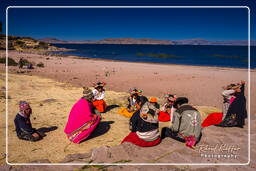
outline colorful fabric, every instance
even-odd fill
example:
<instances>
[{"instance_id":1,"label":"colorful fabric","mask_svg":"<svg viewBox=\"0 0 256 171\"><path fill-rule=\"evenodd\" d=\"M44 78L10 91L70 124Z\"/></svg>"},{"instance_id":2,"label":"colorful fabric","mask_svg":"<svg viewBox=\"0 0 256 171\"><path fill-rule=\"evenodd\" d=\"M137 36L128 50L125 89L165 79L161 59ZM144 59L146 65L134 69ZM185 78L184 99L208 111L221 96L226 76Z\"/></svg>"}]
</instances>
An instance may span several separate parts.
<instances>
[{"instance_id":1,"label":"colorful fabric","mask_svg":"<svg viewBox=\"0 0 256 171\"><path fill-rule=\"evenodd\" d=\"M166 122L170 121L171 116L169 116L171 115L167 112L160 111L158 116L158 120L162 122Z\"/></svg>"},{"instance_id":2,"label":"colorful fabric","mask_svg":"<svg viewBox=\"0 0 256 171\"><path fill-rule=\"evenodd\" d=\"M187 141L185 143L187 147L194 148L194 146L195 146L197 141L195 137L193 136L188 136L190 137L185 137L185 141Z\"/></svg>"},{"instance_id":3,"label":"colorful fabric","mask_svg":"<svg viewBox=\"0 0 256 171\"><path fill-rule=\"evenodd\" d=\"M134 132L130 132L130 134L124 138L122 142L121 143L121 144L125 142L129 142L141 147L150 147L158 145L161 141L161 138L160 137L153 141L147 141L140 139L136 133Z\"/></svg>"},{"instance_id":4,"label":"colorful fabric","mask_svg":"<svg viewBox=\"0 0 256 171\"><path fill-rule=\"evenodd\" d=\"M222 122L223 113L212 113L208 115L201 125L203 127L207 127L209 126L218 124Z\"/></svg>"},{"instance_id":5,"label":"colorful fabric","mask_svg":"<svg viewBox=\"0 0 256 171\"><path fill-rule=\"evenodd\" d=\"M136 133L140 139L142 139L146 141L152 141L156 140L160 135L159 130L158 128L153 130L145 132L141 132L137 131Z\"/></svg>"},{"instance_id":6,"label":"colorful fabric","mask_svg":"<svg viewBox=\"0 0 256 171\"><path fill-rule=\"evenodd\" d=\"M107 106L104 100L95 100L94 102L93 100L93 105L98 111L102 113L106 111L106 108Z\"/></svg>"},{"instance_id":7,"label":"colorful fabric","mask_svg":"<svg viewBox=\"0 0 256 171\"><path fill-rule=\"evenodd\" d=\"M123 107L118 110L118 114L122 115L128 118L131 118L133 116L134 112L129 112L127 108Z\"/></svg>"},{"instance_id":8,"label":"colorful fabric","mask_svg":"<svg viewBox=\"0 0 256 171\"><path fill-rule=\"evenodd\" d=\"M69 115L68 121L65 128L64 132L66 133L69 140L75 143L79 143L89 137L89 136L97 126L98 125L100 121L100 117L96 115L92 114L91 109L89 102L85 99L81 99L73 106Z\"/></svg>"}]
</instances>

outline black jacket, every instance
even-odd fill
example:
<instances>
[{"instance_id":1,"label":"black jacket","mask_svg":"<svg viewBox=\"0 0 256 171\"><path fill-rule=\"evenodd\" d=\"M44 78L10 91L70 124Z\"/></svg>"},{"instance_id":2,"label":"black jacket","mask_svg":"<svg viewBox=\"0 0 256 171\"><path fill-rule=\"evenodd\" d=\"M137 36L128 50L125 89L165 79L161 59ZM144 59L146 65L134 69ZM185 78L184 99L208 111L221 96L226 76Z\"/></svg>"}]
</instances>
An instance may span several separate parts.
<instances>
[{"instance_id":1,"label":"black jacket","mask_svg":"<svg viewBox=\"0 0 256 171\"><path fill-rule=\"evenodd\" d=\"M23 132L25 133L32 134L36 132L37 131L33 128L32 127L31 123L30 118L26 118L22 116L19 114L17 114L14 121L16 129L17 136L18 135L19 135Z\"/></svg>"}]
</instances>

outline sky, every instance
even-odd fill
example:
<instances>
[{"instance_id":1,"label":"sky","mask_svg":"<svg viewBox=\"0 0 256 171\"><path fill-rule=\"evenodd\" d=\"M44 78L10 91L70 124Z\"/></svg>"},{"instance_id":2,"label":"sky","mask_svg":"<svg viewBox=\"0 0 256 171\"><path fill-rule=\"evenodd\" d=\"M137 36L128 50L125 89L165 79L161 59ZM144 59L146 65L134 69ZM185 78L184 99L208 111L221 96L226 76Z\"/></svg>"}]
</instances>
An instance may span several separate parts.
<instances>
[{"instance_id":1,"label":"sky","mask_svg":"<svg viewBox=\"0 0 256 171\"><path fill-rule=\"evenodd\" d=\"M35 38L39 38L52 37L63 40L74 40L78 41L87 40L98 40L106 38L121 38L125 37L138 38L149 38L165 40L179 40L196 38L200 38L214 41L217 40L247 40L248 36L248 10L245 8L194 8L150 8L143 9L127 8L120 8L116 9L110 8L78 8L74 9L68 8L61 9L51 8L10 8L8 11L8 27L9 35L23 36L27 36Z\"/></svg>"}]
</instances>

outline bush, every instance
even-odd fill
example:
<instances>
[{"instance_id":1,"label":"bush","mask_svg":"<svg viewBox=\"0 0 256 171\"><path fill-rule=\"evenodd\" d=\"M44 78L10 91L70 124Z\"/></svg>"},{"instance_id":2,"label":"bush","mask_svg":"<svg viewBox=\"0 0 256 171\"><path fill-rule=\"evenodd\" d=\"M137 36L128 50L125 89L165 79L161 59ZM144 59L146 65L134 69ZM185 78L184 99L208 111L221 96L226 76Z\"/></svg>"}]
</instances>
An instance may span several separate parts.
<instances>
[{"instance_id":1,"label":"bush","mask_svg":"<svg viewBox=\"0 0 256 171\"><path fill-rule=\"evenodd\" d=\"M36 65L38 67L44 67L44 63L41 62Z\"/></svg>"},{"instance_id":2,"label":"bush","mask_svg":"<svg viewBox=\"0 0 256 171\"><path fill-rule=\"evenodd\" d=\"M21 41L22 40L18 40L14 43L17 45L21 47L25 47L25 42Z\"/></svg>"},{"instance_id":3,"label":"bush","mask_svg":"<svg viewBox=\"0 0 256 171\"><path fill-rule=\"evenodd\" d=\"M14 59L10 58L8 58L8 66L17 66L18 64ZM6 61L6 58L4 57L5 58L0 58L0 63L4 63L5 65Z\"/></svg>"},{"instance_id":4,"label":"bush","mask_svg":"<svg viewBox=\"0 0 256 171\"><path fill-rule=\"evenodd\" d=\"M38 47L42 49L48 49L48 43L43 42L39 42L39 43Z\"/></svg>"}]
</instances>

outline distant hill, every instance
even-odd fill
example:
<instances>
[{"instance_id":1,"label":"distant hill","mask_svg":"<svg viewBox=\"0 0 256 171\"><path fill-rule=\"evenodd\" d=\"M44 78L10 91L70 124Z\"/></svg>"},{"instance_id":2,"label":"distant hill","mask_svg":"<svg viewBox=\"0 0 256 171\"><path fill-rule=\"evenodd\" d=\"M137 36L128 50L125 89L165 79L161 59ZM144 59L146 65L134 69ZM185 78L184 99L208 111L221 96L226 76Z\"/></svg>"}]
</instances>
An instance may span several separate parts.
<instances>
[{"instance_id":1,"label":"distant hill","mask_svg":"<svg viewBox=\"0 0 256 171\"><path fill-rule=\"evenodd\" d=\"M48 43L68 43L68 42L63 40L59 40L55 38L42 38L44 39L39 39L37 40L43 42Z\"/></svg>"},{"instance_id":2,"label":"distant hill","mask_svg":"<svg viewBox=\"0 0 256 171\"><path fill-rule=\"evenodd\" d=\"M110 38L101 40L93 41L66 41L60 40L53 38L45 38L43 39L39 39L39 41L42 41L48 43L65 43L84 44L88 43L93 44L165 44L170 45L168 44L173 44L173 42L168 40L160 40L145 38L138 39L132 38Z\"/></svg>"},{"instance_id":3,"label":"distant hill","mask_svg":"<svg viewBox=\"0 0 256 171\"><path fill-rule=\"evenodd\" d=\"M197 39L177 40L161 40L146 38L109 38L101 40L93 41L69 41L59 40L55 38L43 38L45 39L40 39L38 40L43 42L50 43L55 43L74 44L149 44L168 45L232 45L243 46L247 46L248 42L247 40L236 40L216 41L210 41L203 39ZM256 42L255 40L251 40L251 44L252 46L256 46Z\"/></svg>"},{"instance_id":4,"label":"distant hill","mask_svg":"<svg viewBox=\"0 0 256 171\"><path fill-rule=\"evenodd\" d=\"M8 36L8 49L11 50L17 50L21 51L26 50L56 50L59 48L50 45L50 44L43 41L41 41L34 39L30 37L26 37L12 36ZM6 35L4 34L0 34L0 50L5 50L6 48Z\"/></svg>"},{"instance_id":5,"label":"distant hill","mask_svg":"<svg viewBox=\"0 0 256 171\"><path fill-rule=\"evenodd\" d=\"M179 40L173 41L175 45L235 45L246 46L248 45L248 41L246 40L234 40L218 41L210 41L203 39L189 39L187 40ZM256 45L256 41L255 40L251 40L251 45L255 46Z\"/></svg>"}]
</instances>

